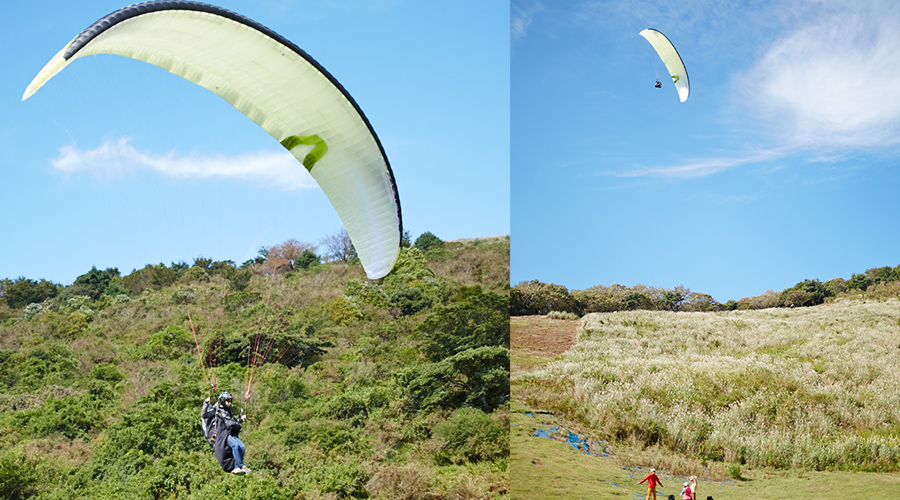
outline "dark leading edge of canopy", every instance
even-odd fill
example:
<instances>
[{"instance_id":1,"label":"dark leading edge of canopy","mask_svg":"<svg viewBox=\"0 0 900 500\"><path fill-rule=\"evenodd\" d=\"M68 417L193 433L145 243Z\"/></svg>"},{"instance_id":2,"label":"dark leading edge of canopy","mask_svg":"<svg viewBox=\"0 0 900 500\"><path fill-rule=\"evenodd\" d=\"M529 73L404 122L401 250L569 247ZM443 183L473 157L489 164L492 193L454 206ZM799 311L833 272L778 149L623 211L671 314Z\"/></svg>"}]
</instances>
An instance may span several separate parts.
<instances>
[{"instance_id":1,"label":"dark leading edge of canopy","mask_svg":"<svg viewBox=\"0 0 900 500\"><path fill-rule=\"evenodd\" d=\"M654 31L658 33L664 37L669 43L675 51L685 69L685 75L687 82L688 87L690 86L688 73L682 57L681 56L678 50L671 41L665 34L658 30L654 28L646 28L649 30Z\"/></svg>"},{"instance_id":2,"label":"dark leading edge of canopy","mask_svg":"<svg viewBox=\"0 0 900 500\"><path fill-rule=\"evenodd\" d=\"M399 197L394 176L384 149L374 129L358 104L342 85L323 67L303 50L289 40L263 25L238 13L213 5L185 0L158 0L127 6L100 19L79 34L68 47L63 58L69 60L95 38L111 27L123 21L148 13L170 10L183 10L203 12L220 16L245 25L270 37L293 51L312 65L332 83L347 98L364 122L375 140L387 166L397 208L397 213L400 224L399 229L402 240L403 231Z\"/></svg>"}]
</instances>

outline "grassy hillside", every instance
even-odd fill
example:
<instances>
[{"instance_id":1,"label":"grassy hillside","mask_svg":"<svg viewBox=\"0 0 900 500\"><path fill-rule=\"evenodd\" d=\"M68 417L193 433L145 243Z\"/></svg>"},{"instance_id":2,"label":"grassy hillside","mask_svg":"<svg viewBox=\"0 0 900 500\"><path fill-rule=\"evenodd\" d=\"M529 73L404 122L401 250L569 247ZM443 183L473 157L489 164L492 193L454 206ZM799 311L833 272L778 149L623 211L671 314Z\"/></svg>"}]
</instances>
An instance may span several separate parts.
<instances>
[{"instance_id":1,"label":"grassy hillside","mask_svg":"<svg viewBox=\"0 0 900 500\"><path fill-rule=\"evenodd\" d=\"M222 273L210 262L179 269L154 265L104 284L103 293L91 293L92 279L82 279L41 303L0 309L0 497L13 499L230 498L336 499L341 498L420 499L504 498L508 496L509 237L446 243L423 254L415 249L403 249L394 273L377 283L367 281L360 266L336 262L274 274L263 263ZM199 405L209 394L207 379L234 393L237 407L242 404L257 344L268 361L254 369L243 434L251 475L239 477L223 473L199 430Z\"/></svg>"},{"instance_id":2,"label":"grassy hillside","mask_svg":"<svg viewBox=\"0 0 900 500\"><path fill-rule=\"evenodd\" d=\"M589 316L580 330L578 320L553 320L542 316L511 317L512 374L511 469L513 478L512 499L625 499L643 497L647 488L637 485L650 467L657 467L667 494L676 494L687 475L700 477L700 498L757 499L827 498L838 494L854 498L890 499L896 494L900 473L847 470L812 470L799 463L781 467L714 460L676 447L675 440L667 436L650 443L635 433L616 436L590 417L615 411L609 405L593 410L585 405L587 381L609 379L611 371L642 385L619 397L619 408L644 407L645 414L668 403L674 409L655 425L665 433L684 425L677 412L692 402L700 408L712 393L758 403L783 393L782 384L787 384L803 402L803 390L793 380L802 378L804 358L819 356L819 371L808 367L806 390L834 385L851 394L853 385L862 386L865 376L850 376L853 359L872 379L872 368L879 363L895 364L900 343L890 341L880 349L872 341L896 338L900 308L896 299L876 302L857 300L804 309L718 313L693 314L673 313L617 313ZM736 367L726 361L736 359L750 373L768 373L767 383L759 385L759 379L729 380L730 385L697 389ZM852 441L871 434L863 429L827 431L823 425L821 441ZM894 407L877 413L871 391L858 395L871 410L859 422L871 422L873 413L883 422L893 418ZM650 389L655 384L670 386L673 393L703 393L686 399L654 397ZM589 455L565 442L570 432L588 440L594 453ZM894 470L874 454L856 469ZM716 356L721 364L708 361L679 374L678 361L703 359ZM779 420L767 423L761 414L751 427L766 435L765 429L780 426ZM797 453L790 439L776 436L768 449L780 447ZM734 450L745 450L753 435L752 430L736 437ZM741 384L758 388L755 394L746 390L729 396L723 389ZM710 411L705 421L726 422L729 412ZM892 368L874 378L889 386ZM877 397L881 405L895 397L894 390ZM809 412L827 412L824 404L810 406ZM569 350L577 329L579 341ZM545 430L550 439L533 435ZM591 401L605 404L602 394ZM620 390L625 383L609 383ZM704 410L693 413L704 419ZM692 377L696 385L684 385ZM795 415L804 414L792 406ZM838 411L839 401L830 410Z\"/></svg>"},{"instance_id":3,"label":"grassy hillside","mask_svg":"<svg viewBox=\"0 0 900 500\"><path fill-rule=\"evenodd\" d=\"M655 310L586 315L576 345L556 360L517 378L518 397L530 406L549 409L611 441L641 450L647 461L677 474L706 474L718 479L741 477L741 469L763 467L784 469L874 471L900 471L900 383L899 300L895 298L880 300L843 300L808 308L702 313L675 313Z\"/></svg>"}]
</instances>

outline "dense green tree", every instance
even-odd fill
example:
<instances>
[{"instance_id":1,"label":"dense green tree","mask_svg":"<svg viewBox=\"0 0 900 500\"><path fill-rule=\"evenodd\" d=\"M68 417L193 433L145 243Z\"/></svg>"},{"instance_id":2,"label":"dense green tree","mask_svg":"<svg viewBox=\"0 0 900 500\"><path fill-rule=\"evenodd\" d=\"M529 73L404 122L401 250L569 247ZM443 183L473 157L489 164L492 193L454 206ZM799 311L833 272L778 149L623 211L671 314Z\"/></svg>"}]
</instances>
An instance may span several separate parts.
<instances>
[{"instance_id":1,"label":"dense green tree","mask_svg":"<svg viewBox=\"0 0 900 500\"><path fill-rule=\"evenodd\" d=\"M831 295L832 296L836 296L847 291L848 287L847 280L839 277L826 281L825 285Z\"/></svg>"},{"instance_id":2,"label":"dense green tree","mask_svg":"<svg viewBox=\"0 0 900 500\"><path fill-rule=\"evenodd\" d=\"M681 310L695 312L702 312L713 311L721 309L722 307L713 297L707 294L691 292L687 295L681 305Z\"/></svg>"},{"instance_id":3,"label":"dense green tree","mask_svg":"<svg viewBox=\"0 0 900 500\"><path fill-rule=\"evenodd\" d=\"M652 302L649 297L639 292L632 292L619 299L623 309L627 310L648 309L652 309Z\"/></svg>"},{"instance_id":4,"label":"dense green tree","mask_svg":"<svg viewBox=\"0 0 900 500\"><path fill-rule=\"evenodd\" d=\"M155 265L147 265L142 269L133 271L132 273L122 278L122 284L127 290L133 294L139 294L146 290L150 289L155 290L175 283L188 268L186 264L182 263L177 264L173 263L171 267L167 266L162 263Z\"/></svg>"},{"instance_id":5,"label":"dense green tree","mask_svg":"<svg viewBox=\"0 0 900 500\"><path fill-rule=\"evenodd\" d=\"M832 296L832 292L822 282L817 279L807 279L797 284L793 287L782 292L781 297L782 305L786 307L802 307L816 305L823 303L826 298Z\"/></svg>"},{"instance_id":6,"label":"dense green tree","mask_svg":"<svg viewBox=\"0 0 900 500\"><path fill-rule=\"evenodd\" d=\"M101 271L94 266L89 272L79 276L75 280L73 285L87 287L90 291L90 296L92 300L96 300L102 294L103 294L114 278L121 277L117 268L111 268Z\"/></svg>"},{"instance_id":7,"label":"dense green tree","mask_svg":"<svg viewBox=\"0 0 900 500\"><path fill-rule=\"evenodd\" d=\"M390 306L399 310L401 315L411 316L432 306L433 299L420 288L403 283L400 283L393 287L391 292L388 297Z\"/></svg>"},{"instance_id":8,"label":"dense green tree","mask_svg":"<svg viewBox=\"0 0 900 500\"><path fill-rule=\"evenodd\" d=\"M683 294L677 291L665 291L657 301L657 305L661 310L674 311L678 311L685 298Z\"/></svg>"},{"instance_id":9,"label":"dense green tree","mask_svg":"<svg viewBox=\"0 0 900 500\"><path fill-rule=\"evenodd\" d=\"M228 274L227 278L230 290L238 292L244 291L248 286L252 277L252 272L247 268L240 268L242 269L237 269Z\"/></svg>"},{"instance_id":10,"label":"dense green tree","mask_svg":"<svg viewBox=\"0 0 900 500\"><path fill-rule=\"evenodd\" d=\"M8 306L15 309L26 306L32 303L40 303L47 299L57 296L59 290L59 286L53 283L43 279L36 281L21 277L16 280L8 283L2 297Z\"/></svg>"},{"instance_id":11,"label":"dense green tree","mask_svg":"<svg viewBox=\"0 0 900 500\"><path fill-rule=\"evenodd\" d=\"M550 311L571 312L581 315L583 308L570 294L567 288L560 285L544 283L537 280L519 283L510 292L510 311L512 315L547 315Z\"/></svg>"},{"instance_id":12,"label":"dense green tree","mask_svg":"<svg viewBox=\"0 0 900 500\"><path fill-rule=\"evenodd\" d=\"M318 256L312 251L308 249L304 249L300 256L295 259L295 267L302 269L308 269L315 266L319 265L321 261L320 257Z\"/></svg>"},{"instance_id":13,"label":"dense green tree","mask_svg":"<svg viewBox=\"0 0 900 500\"><path fill-rule=\"evenodd\" d=\"M489 292L468 295L463 299L445 306L437 306L422 323L417 327L417 331L424 337L423 352L428 360L437 361L456 354L464 350L487 346L497 346L510 347L509 300L506 296Z\"/></svg>"},{"instance_id":14,"label":"dense green tree","mask_svg":"<svg viewBox=\"0 0 900 500\"><path fill-rule=\"evenodd\" d=\"M206 258L201 256L194 259L194 263L192 267L196 267L204 271L209 271L211 268L214 259Z\"/></svg>"},{"instance_id":15,"label":"dense green tree","mask_svg":"<svg viewBox=\"0 0 900 500\"><path fill-rule=\"evenodd\" d=\"M867 270L866 274L871 280L873 285L881 283L895 281L900 279L895 272L895 268L887 266Z\"/></svg>"},{"instance_id":16,"label":"dense green tree","mask_svg":"<svg viewBox=\"0 0 900 500\"><path fill-rule=\"evenodd\" d=\"M395 372L395 383L407 393L408 409L412 411L425 410L436 408L457 408L461 406L473 406L489 412L508 402L510 385L509 372L510 350L504 347L485 346L477 348L465 350L435 363L429 363L416 367Z\"/></svg>"},{"instance_id":17,"label":"dense green tree","mask_svg":"<svg viewBox=\"0 0 900 500\"><path fill-rule=\"evenodd\" d=\"M444 244L443 240L442 240L430 232L425 232L417 238L414 245L423 253L427 252L431 248L442 246Z\"/></svg>"},{"instance_id":18,"label":"dense green tree","mask_svg":"<svg viewBox=\"0 0 900 500\"><path fill-rule=\"evenodd\" d=\"M230 260L226 260L224 261L216 261L211 263L209 267L208 272L212 275L218 275L225 276L226 278L236 271L236 267L234 262Z\"/></svg>"},{"instance_id":19,"label":"dense green tree","mask_svg":"<svg viewBox=\"0 0 900 500\"><path fill-rule=\"evenodd\" d=\"M865 291L873 284L871 278L868 277L867 274L863 273L858 274L854 273L851 278L847 283L847 287L851 290L857 289Z\"/></svg>"},{"instance_id":20,"label":"dense green tree","mask_svg":"<svg viewBox=\"0 0 900 500\"><path fill-rule=\"evenodd\" d=\"M613 293L595 288L585 290L574 290L570 292L570 297L575 303L580 305L581 314L600 312L612 312L620 309L620 304L617 296Z\"/></svg>"}]
</instances>

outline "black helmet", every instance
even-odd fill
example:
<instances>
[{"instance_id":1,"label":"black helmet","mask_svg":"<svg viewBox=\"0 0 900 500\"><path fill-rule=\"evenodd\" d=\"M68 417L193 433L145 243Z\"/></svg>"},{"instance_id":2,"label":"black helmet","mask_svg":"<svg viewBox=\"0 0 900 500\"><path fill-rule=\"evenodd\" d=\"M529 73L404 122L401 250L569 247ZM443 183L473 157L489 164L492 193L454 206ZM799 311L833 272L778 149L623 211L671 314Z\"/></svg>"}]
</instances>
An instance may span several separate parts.
<instances>
[{"instance_id":1,"label":"black helmet","mask_svg":"<svg viewBox=\"0 0 900 500\"><path fill-rule=\"evenodd\" d=\"M224 406L226 401L229 400L233 400L233 395L229 392L225 391L220 394L218 398L218 403L219 401L220 405Z\"/></svg>"}]
</instances>

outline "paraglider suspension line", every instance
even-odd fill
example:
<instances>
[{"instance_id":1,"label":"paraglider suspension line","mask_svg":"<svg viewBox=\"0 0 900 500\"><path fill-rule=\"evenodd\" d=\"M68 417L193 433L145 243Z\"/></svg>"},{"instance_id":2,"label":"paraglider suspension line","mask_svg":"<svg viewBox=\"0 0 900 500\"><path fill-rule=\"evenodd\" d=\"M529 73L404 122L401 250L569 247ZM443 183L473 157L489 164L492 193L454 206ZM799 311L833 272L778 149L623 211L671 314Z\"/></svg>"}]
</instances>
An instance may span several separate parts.
<instances>
[{"instance_id":1,"label":"paraglider suspension line","mask_svg":"<svg viewBox=\"0 0 900 500\"><path fill-rule=\"evenodd\" d=\"M203 375L206 382L212 389L215 385L210 382L210 379L207 373L205 364L203 360L202 350L197 336L196 330L193 323L190 312L189 304L188 302L188 307L187 314L190 326L194 340ZM210 391L214 393L214 390Z\"/></svg>"}]
</instances>

